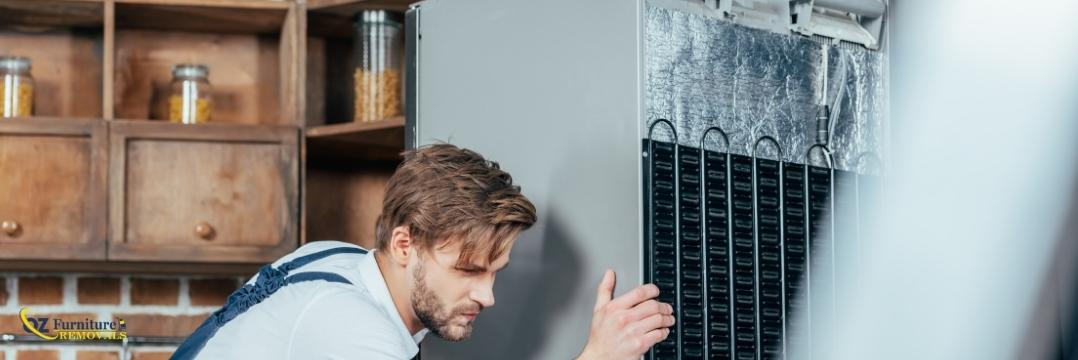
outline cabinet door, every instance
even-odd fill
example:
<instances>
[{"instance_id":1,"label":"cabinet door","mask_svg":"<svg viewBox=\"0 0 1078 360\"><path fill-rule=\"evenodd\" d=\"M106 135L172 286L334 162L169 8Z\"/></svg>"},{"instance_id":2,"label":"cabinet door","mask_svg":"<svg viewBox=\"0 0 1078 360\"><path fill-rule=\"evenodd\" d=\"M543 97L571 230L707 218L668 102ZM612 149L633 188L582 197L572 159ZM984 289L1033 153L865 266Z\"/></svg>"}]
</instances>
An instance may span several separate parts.
<instances>
[{"instance_id":1,"label":"cabinet door","mask_svg":"<svg viewBox=\"0 0 1078 360\"><path fill-rule=\"evenodd\" d=\"M0 119L0 222L0 259L34 260L39 259L72 260L103 260L105 256L106 218L106 198L107 132L104 120L74 120L28 118L24 119Z\"/></svg>"},{"instance_id":2,"label":"cabinet door","mask_svg":"<svg viewBox=\"0 0 1078 360\"><path fill-rule=\"evenodd\" d=\"M111 125L110 226L109 260L157 260L162 261L260 263L271 261L295 248L298 243L298 128L290 127L210 124L197 125L120 121Z\"/></svg>"}]
</instances>

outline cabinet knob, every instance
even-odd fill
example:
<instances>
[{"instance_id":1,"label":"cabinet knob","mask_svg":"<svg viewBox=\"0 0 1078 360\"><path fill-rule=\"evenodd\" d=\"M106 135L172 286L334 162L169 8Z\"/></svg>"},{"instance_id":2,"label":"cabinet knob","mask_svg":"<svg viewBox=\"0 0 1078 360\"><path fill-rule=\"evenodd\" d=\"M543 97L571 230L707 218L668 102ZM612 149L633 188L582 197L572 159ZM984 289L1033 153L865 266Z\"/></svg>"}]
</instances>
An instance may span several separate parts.
<instances>
[{"instance_id":1,"label":"cabinet knob","mask_svg":"<svg viewBox=\"0 0 1078 360\"><path fill-rule=\"evenodd\" d=\"M19 223L15 221L8 220L0 222L0 230L4 233L9 236L14 236L18 234L21 227Z\"/></svg>"},{"instance_id":2,"label":"cabinet knob","mask_svg":"<svg viewBox=\"0 0 1078 360\"><path fill-rule=\"evenodd\" d=\"M206 240L211 240L215 234L215 230L212 226L205 222L201 222L196 225L194 230L196 235L200 238Z\"/></svg>"}]
</instances>

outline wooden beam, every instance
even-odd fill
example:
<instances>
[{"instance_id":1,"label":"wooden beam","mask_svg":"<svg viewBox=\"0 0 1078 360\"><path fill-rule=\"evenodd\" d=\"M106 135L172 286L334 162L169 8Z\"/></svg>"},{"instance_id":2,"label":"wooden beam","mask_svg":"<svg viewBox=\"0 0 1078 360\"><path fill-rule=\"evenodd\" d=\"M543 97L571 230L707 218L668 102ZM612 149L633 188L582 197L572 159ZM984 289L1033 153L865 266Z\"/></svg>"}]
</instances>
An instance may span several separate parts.
<instances>
[{"instance_id":1,"label":"wooden beam","mask_svg":"<svg viewBox=\"0 0 1078 360\"><path fill-rule=\"evenodd\" d=\"M114 118L115 74L115 55L116 51L115 40L116 25L115 18L115 4L114 0L106 0L104 11L104 34L103 57L103 83L102 87L103 95L103 103L102 107L103 111L103 117L110 120Z\"/></svg>"}]
</instances>

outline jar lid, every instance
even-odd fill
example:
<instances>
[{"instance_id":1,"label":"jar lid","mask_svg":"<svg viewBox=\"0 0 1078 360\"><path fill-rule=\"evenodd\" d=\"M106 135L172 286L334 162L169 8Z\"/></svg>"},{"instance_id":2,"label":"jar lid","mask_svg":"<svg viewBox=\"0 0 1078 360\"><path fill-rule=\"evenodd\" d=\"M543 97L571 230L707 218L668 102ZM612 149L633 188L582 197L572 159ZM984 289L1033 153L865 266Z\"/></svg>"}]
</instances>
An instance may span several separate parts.
<instances>
[{"instance_id":1,"label":"jar lid","mask_svg":"<svg viewBox=\"0 0 1078 360\"><path fill-rule=\"evenodd\" d=\"M172 69L172 73L173 77L208 77L209 70L207 66L200 64L175 64Z\"/></svg>"},{"instance_id":2,"label":"jar lid","mask_svg":"<svg viewBox=\"0 0 1078 360\"><path fill-rule=\"evenodd\" d=\"M0 69L11 71L28 71L31 67L31 61L28 57L10 56L0 56Z\"/></svg>"},{"instance_id":3,"label":"jar lid","mask_svg":"<svg viewBox=\"0 0 1078 360\"><path fill-rule=\"evenodd\" d=\"M357 13L354 18L354 25L357 26L375 24L402 25L404 21L404 16L402 13L388 10L365 10Z\"/></svg>"}]
</instances>

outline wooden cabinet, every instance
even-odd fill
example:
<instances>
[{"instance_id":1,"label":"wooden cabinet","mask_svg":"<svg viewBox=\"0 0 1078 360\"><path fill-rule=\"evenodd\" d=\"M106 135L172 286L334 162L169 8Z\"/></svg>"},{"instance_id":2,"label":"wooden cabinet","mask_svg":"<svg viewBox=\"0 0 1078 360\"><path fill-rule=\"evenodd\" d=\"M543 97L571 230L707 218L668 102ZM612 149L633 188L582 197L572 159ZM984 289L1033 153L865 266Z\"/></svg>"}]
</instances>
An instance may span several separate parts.
<instances>
[{"instance_id":1,"label":"wooden cabinet","mask_svg":"<svg viewBox=\"0 0 1078 360\"><path fill-rule=\"evenodd\" d=\"M289 252L307 240L336 239L370 246L385 184L398 163L403 144L403 118L363 124L351 123L353 15L362 9L381 8L403 11L412 0L34 0L0 0L0 49L32 59L36 90L33 118L0 120L0 270L55 271L104 271L249 273L253 264L265 264ZM214 106L211 124L183 125L165 123L172 65L191 62L209 66Z\"/></svg>"},{"instance_id":2,"label":"wooden cabinet","mask_svg":"<svg viewBox=\"0 0 1078 360\"><path fill-rule=\"evenodd\" d=\"M259 263L271 261L293 249L298 243L298 129L294 127L222 125L189 126L161 123L116 121L111 124L110 151L110 227L109 260L138 260Z\"/></svg>"},{"instance_id":3,"label":"wooden cabinet","mask_svg":"<svg viewBox=\"0 0 1078 360\"><path fill-rule=\"evenodd\" d=\"M105 258L106 218L106 170L107 154L106 124L103 120L37 119L0 120L0 200L0 255L0 259L23 258L101 260Z\"/></svg>"}]
</instances>

